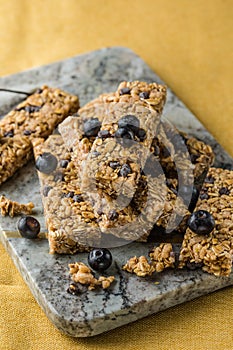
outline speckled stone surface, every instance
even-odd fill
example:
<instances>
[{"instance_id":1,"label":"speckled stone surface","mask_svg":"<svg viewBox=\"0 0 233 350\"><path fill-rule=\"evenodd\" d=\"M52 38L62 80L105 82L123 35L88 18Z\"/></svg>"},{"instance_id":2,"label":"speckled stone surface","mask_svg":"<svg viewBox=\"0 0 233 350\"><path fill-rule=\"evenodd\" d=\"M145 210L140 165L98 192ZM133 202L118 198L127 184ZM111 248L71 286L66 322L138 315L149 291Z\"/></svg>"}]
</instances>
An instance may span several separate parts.
<instances>
[{"instance_id":1,"label":"speckled stone surface","mask_svg":"<svg viewBox=\"0 0 233 350\"><path fill-rule=\"evenodd\" d=\"M128 323L148 315L229 285L233 284L233 273L229 278L225 277L219 278L204 273L200 270L191 271L185 270L168 270L149 278L139 278L121 270L121 265L130 257L136 255L146 255L154 243L143 244L135 243L112 249L114 263L107 273L115 275L116 281L109 290L90 291L79 296L73 296L67 293L69 282L68 263L76 261L86 262L87 254L81 254L62 256L48 254L48 243L44 238L31 241L23 238L13 238L18 218L11 219L7 218L0 218L1 233L0 238L31 290L36 299L55 326L63 332L76 337L83 337L92 336ZM61 88L75 94L79 94L81 105L103 92L114 91L121 80L143 80L148 82L161 80L144 62L129 49L117 47L104 49L83 55L0 79L0 87L29 91L43 84ZM164 114L166 118L173 122L178 128L208 142L212 145L217 156L215 165L231 168L233 164L232 160L176 96L169 89L167 103ZM22 202L34 201L35 205L34 215L40 220L43 232L45 227L37 176L32 162L14 175L11 179L1 186L0 194L4 194L10 198ZM7 93L1 93L0 100L0 115L4 115L18 102L22 99L22 95L14 95ZM176 245L177 251L180 246Z\"/></svg>"}]
</instances>

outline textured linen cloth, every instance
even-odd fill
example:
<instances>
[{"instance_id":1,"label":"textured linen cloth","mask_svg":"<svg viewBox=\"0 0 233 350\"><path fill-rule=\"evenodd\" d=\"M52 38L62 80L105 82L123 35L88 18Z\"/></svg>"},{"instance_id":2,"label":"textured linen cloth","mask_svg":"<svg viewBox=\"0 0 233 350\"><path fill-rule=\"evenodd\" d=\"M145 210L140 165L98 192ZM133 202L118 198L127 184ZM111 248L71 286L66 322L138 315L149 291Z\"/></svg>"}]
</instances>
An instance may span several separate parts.
<instances>
[{"instance_id":1,"label":"textured linen cloth","mask_svg":"<svg viewBox=\"0 0 233 350\"><path fill-rule=\"evenodd\" d=\"M233 155L232 65L233 39L233 5L231 0L196 0L195 2L186 0L130 0L126 1L98 0L52 0L48 1L20 0L0 1L0 76L6 75L106 46L126 46L131 48L149 64L186 104L226 149ZM50 322L37 304L8 255L0 243L0 350L31 350L114 349L137 350L141 349L170 350L233 350L233 286L180 305L131 324L89 339L74 339L61 334Z\"/></svg>"}]
</instances>

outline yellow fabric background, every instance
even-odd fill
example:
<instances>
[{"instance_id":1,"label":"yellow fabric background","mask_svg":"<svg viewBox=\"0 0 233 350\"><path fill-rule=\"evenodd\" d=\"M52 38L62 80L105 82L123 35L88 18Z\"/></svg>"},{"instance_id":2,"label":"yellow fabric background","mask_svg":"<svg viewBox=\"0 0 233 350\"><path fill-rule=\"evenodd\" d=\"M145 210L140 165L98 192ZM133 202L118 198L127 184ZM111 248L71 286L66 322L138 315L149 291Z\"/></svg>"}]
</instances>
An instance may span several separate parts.
<instances>
[{"instance_id":1,"label":"yellow fabric background","mask_svg":"<svg viewBox=\"0 0 233 350\"><path fill-rule=\"evenodd\" d=\"M2 76L106 46L122 45L130 47L148 63L188 106L226 149L233 155L232 63L233 59L233 5L232 0L166 0L116 0L57 0L45 1L23 0L0 0L0 76ZM4 350L89 349L124 349L201 350L233 350L233 288L231 287L170 309L132 324L90 339L73 339L63 335L50 323L36 302L2 246L0 244L0 349Z\"/></svg>"}]
</instances>

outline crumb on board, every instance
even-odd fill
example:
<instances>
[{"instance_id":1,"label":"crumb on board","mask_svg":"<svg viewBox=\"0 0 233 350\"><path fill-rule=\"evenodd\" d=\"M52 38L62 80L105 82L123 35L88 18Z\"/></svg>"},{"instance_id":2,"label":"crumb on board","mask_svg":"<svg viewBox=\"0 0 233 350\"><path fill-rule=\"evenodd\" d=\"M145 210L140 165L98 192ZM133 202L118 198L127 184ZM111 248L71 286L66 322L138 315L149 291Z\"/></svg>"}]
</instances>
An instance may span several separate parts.
<instances>
[{"instance_id":1,"label":"crumb on board","mask_svg":"<svg viewBox=\"0 0 233 350\"><path fill-rule=\"evenodd\" d=\"M2 216L6 216L8 215L11 217L13 217L20 214L24 214L29 215L31 214L34 207L34 203L30 202L26 204L22 204L15 201L11 200L7 198L3 195L1 195L0 200L0 206L1 214Z\"/></svg>"}]
</instances>

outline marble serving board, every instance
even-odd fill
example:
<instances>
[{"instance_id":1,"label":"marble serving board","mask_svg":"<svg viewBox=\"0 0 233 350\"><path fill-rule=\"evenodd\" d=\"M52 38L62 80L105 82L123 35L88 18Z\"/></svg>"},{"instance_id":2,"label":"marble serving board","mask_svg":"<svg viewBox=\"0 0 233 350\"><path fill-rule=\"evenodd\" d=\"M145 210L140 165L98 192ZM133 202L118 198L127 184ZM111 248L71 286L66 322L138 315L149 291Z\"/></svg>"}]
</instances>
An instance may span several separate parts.
<instances>
[{"instance_id":1,"label":"marble serving board","mask_svg":"<svg viewBox=\"0 0 233 350\"><path fill-rule=\"evenodd\" d=\"M108 290L89 291L78 296L74 296L66 292L70 282L68 270L68 263L79 261L86 262L87 254L66 255L64 256L48 254L48 243L46 239L27 240L18 236L16 229L18 218L0 217L0 238L42 309L58 329L67 334L76 337L86 337L95 335L115 328L178 304L216 290L233 284L233 272L229 278L224 277L218 278L198 270L167 270L148 278L140 278L122 271L121 266L126 260L135 255L147 255L149 250L155 243L142 244L134 243L111 249L114 261L107 273L114 275L116 280ZM137 80L162 82L160 78L133 52L125 47L106 48L6 77L0 78L0 88L16 89L25 91L29 91L44 84L61 88L80 97L81 106L101 93L115 90L119 82L123 80ZM216 166L232 168L233 161L193 115L175 95L169 90L164 116L180 129L211 144L216 154ZM46 232L39 189L39 182L32 162L16 173L11 179L1 186L0 193L20 202L34 201L35 205L34 215L41 223L42 231ZM0 115L4 115L24 97L1 92L0 99ZM175 244L175 250L179 251L179 244Z\"/></svg>"}]
</instances>

